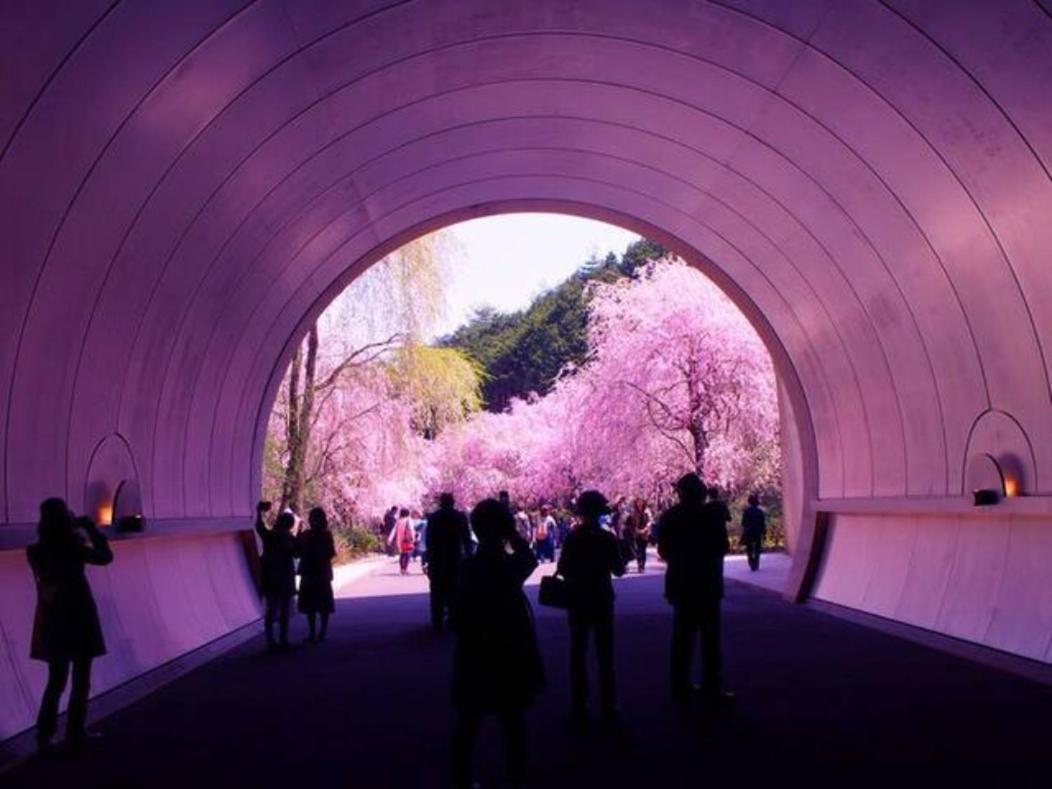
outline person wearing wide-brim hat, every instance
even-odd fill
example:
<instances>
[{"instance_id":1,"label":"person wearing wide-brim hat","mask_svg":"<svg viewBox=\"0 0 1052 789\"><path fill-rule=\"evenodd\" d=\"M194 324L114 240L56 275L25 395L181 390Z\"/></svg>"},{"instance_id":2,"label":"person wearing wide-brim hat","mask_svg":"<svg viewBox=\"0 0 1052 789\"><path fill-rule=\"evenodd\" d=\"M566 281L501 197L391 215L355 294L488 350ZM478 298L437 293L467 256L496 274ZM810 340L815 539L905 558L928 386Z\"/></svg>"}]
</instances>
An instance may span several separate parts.
<instances>
[{"instance_id":1,"label":"person wearing wide-brim hat","mask_svg":"<svg viewBox=\"0 0 1052 789\"><path fill-rule=\"evenodd\" d=\"M606 499L599 491L587 490L579 496L575 507L582 523L566 538L556 572L566 580L569 600L568 615L571 639L570 653L571 707L575 717L582 718L587 715L587 698L588 694L586 660L588 643L593 632L595 638L599 675L601 713L609 717L617 714L613 652L614 630L614 592L611 578L624 575L625 567L616 536L600 527L600 518L611 510Z\"/></svg>"}]
</instances>

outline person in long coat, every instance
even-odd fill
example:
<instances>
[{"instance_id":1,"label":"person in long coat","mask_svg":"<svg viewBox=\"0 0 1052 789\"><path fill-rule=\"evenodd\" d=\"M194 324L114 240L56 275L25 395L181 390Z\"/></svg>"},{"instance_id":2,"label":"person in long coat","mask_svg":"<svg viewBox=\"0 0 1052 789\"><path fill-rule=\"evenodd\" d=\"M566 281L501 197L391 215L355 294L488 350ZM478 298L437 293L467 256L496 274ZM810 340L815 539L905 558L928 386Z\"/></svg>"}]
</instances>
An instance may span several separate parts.
<instances>
[{"instance_id":1,"label":"person in long coat","mask_svg":"<svg viewBox=\"0 0 1052 789\"><path fill-rule=\"evenodd\" d=\"M265 631L269 650L288 649L288 631L291 601L296 592L295 583L295 558L297 553L296 540L292 533L295 519L291 512L283 512L275 520L273 528L268 529L263 523L263 513L269 509L270 503L261 501L257 505L255 528L263 546L261 555L262 591L265 603ZM274 639L274 626L276 620L279 626L279 641Z\"/></svg>"},{"instance_id":2,"label":"person in long coat","mask_svg":"<svg viewBox=\"0 0 1052 789\"><path fill-rule=\"evenodd\" d=\"M455 603L457 585L463 560L468 555L471 543L470 532L467 519L463 512L455 508L455 500L452 493L441 493L439 508L428 516L426 528L426 538L424 560L430 588L430 609L433 631L441 631Z\"/></svg>"},{"instance_id":3,"label":"person in long coat","mask_svg":"<svg viewBox=\"0 0 1052 789\"><path fill-rule=\"evenodd\" d=\"M66 735L68 741L82 741L87 735L85 727L92 661L107 652L96 606L85 570L86 564L105 565L113 561L113 554L105 537L90 518L74 518L62 498L50 498L41 503L37 542L27 547L27 558L36 581L37 601L32 634L30 658L47 662L48 676L38 715L36 737L41 750L49 746L56 732L59 703L72 669L72 685L68 708Z\"/></svg>"},{"instance_id":4,"label":"person in long coat","mask_svg":"<svg viewBox=\"0 0 1052 789\"><path fill-rule=\"evenodd\" d=\"M570 632L570 685L572 714L579 719L587 717L587 651L589 642L594 634L598 667L601 713L609 719L617 715L614 660L614 591L611 578L623 576L625 565L619 541L614 534L600 527L600 520L610 509L606 498L598 491L590 490L582 493L577 502L577 511L582 523L567 537L557 567L557 573L565 579L569 592L568 620Z\"/></svg>"},{"instance_id":5,"label":"person in long coat","mask_svg":"<svg viewBox=\"0 0 1052 789\"><path fill-rule=\"evenodd\" d=\"M307 641L312 643L325 641L330 616L334 611L333 576L332 561L336 554L334 539L329 527L326 512L320 507L315 507L308 513L308 529L297 536L297 552L299 556L300 584L298 594L298 610L307 616L309 632ZM317 629L317 621L320 617L320 630Z\"/></svg>"},{"instance_id":6,"label":"person in long coat","mask_svg":"<svg viewBox=\"0 0 1052 789\"><path fill-rule=\"evenodd\" d=\"M729 547L726 523L729 518L727 507L717 497L706 503L709 491L696 474L690 473L680 478L676 485L679 501L662 516L658 532L658 553L666 561L665 594L674 611L670 669L671 694L676 701L686 702L694 688L690 681L690 670L695 641L701 639L702 683L697 689L710 701L727 701L733 696L723 689L721 638L721 605L724 592L723 565Z\"/></svg>"},{"instance_id":7,"label":"person in long coat","mask_svg":"<svg viewBox=\"0 0 1052 789\"><path fill-rule=\"evenodd\" d=\"M476 505L471 514L471 525L479 542L477 553L465 560L453 613L453 627L456 634L452 696L459 715L455 730L453 748L455 786L471 786L472 751L483 719L488 713L499 716L505 735L507 771L510 786L522 786L526 772L526 734L524 714L546 681L537 643L532 612L522 586L538 564L528 544L517 532L511 511L495 499L487 499Z\"/></svg>"}]
</instances>

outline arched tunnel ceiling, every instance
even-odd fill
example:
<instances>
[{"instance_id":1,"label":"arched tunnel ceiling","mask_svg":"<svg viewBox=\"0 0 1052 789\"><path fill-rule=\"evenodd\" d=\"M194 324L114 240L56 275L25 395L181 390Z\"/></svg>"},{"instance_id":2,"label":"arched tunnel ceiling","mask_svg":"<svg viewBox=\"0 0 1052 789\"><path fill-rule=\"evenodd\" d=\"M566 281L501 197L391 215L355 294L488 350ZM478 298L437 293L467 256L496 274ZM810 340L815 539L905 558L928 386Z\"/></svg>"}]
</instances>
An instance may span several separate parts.
<instances>
[{"instance_id":1,"label":"arched tunnel ceiling","mask_svg":"<svg viewBox=\"0 0 1052 789\"><path fill-rule=\"evenodd\" d=\"M140 474L148 514L165 517L246 513L256 472L259 426L293 337L336 289L391 245L437 224L492 211L539 207L613 219L671 240L726 287L766 330L813 426L818 494L831 497L959 494L972 425L990 410L1008 413L1032 442L1040 488L1052 467L1049 360L1052 349L1052 180L1052 9L1034 0L673 1L583 0L384 2L23 2L5 3L0 31L0 262L0 342L2 518L28 523L40 498L63 491L76 499L95 447L113 432L124 436Z\"/></svg>"}]
</instances>

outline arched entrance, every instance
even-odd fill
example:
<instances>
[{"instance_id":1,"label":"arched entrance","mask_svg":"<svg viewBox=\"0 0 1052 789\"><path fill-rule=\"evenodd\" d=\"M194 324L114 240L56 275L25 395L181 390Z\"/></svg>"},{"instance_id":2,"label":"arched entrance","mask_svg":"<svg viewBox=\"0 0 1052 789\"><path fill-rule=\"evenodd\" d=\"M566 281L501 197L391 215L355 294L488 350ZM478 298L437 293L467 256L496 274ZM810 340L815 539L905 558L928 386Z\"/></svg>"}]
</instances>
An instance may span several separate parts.
<instances>
[{"instance_id":1,"label":"arched entrance","mask_svg":"<svg viewBox=\"0 0 1052 789\"><path fill-rule=\"evenodd\" d=\"M808 473L801 522L828 522L831 542L815 593L826 599L1047 662L1052 656L1052 590L1044 580L1049 558L1050 383L1052 198L1049 81L1052 21L1042 2L930 3L585 0L495 4L486 0L350 3L327 0L299 3L232 1L200 4L16 3L0 33L9 66L0 85L0 406L0 542L0 600L7 671L0 692L13 712L2 731L23 725L41 676L24 658L29 582L21 557L40 499L62 493L82 507L93 451L106 436L120 435L134 461L148 531L121 544L109 614L129 636L100 687L116 684L253 617L254 603L231 536L249 513L258 463L259 422L292 337L332 290L392 245L454 217L545 205L649 230L700 265L746 309L767 339L790 386ZM1029 448L1027 494L979 511L964 498L970 456L1015 454Z\"/></svg>"}]
</instances>

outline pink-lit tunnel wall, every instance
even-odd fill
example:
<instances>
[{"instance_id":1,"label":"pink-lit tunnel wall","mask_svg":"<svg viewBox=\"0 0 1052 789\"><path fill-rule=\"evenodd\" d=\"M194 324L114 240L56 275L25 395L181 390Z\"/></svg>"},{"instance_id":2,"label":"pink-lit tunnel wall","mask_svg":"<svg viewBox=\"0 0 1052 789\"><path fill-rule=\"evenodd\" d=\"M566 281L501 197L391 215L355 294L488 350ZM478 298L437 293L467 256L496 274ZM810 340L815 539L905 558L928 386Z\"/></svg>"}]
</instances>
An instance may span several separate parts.
<instances>
[{"instance_id":1,"label":"pink-lit tunnel wall","mask_svg":"<svg viewBox=\"0 0 1052 789\"><path fill-rule=\"evenodd\" d=\"M1052 660L1052 440L1049 363L1052 346L1052 101L1052 5L1045 0L611 0L223 1L11 0L0 11L0 578L0 738L29 725L43 672L26 658L32 588L21 555L42 497L64 495L81 508L92 491L137 480L150 528L117 544L113 569L92 574L113 653L99 662L98 689L107 688L253 619L258 611L238 541L257 493L262 426L292 341L335 292L386 250L429 228L479 214L526 209L562 210L617 222L668 242L722 285L756 323L780 368L789 425L795 551L793 589L1046 662ZM966 503L968 467L983 454L1019 470L1025 495L980 512Z\"/></svg>"}]
</instances>

